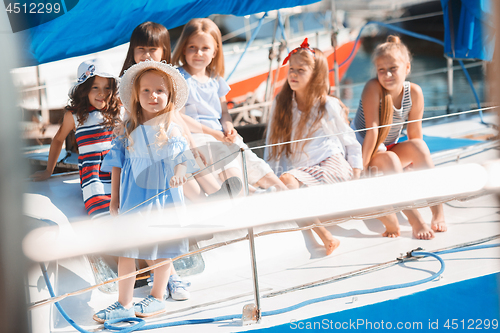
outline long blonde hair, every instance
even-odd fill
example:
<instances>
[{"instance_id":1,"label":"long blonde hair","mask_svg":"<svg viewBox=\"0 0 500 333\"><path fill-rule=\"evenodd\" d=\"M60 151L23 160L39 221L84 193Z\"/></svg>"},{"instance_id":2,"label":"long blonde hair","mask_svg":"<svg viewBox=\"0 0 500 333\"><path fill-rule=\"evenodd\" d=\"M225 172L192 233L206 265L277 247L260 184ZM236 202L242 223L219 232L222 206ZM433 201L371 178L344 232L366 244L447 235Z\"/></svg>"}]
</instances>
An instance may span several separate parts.
<instances>
[{"instance_id":1,"label":"long blonde hair","mask_svg":"<svg viewBox=\"0 0 500 333\"><path fill-rule=\"evenodd\" d=\"M215 44L215 57L207 67L208 72L211 77L223 76L225 71L224 62L224 57L222 49L222 40L221 33L217 25L211 20L207 18L196 18L190 20L184 27L173 53L172 60L172 65L181 66L187 65L184 52L190 37L198 34L207 33L213 37Z\"/></svg>"},{"instance_id":2,"label":"long blonde hair","mask_svg":"<svg viewBox=\"0 0 500 333\"><path fill-rule=\"evenodd\" d=\"M132 148L133 143L131 137L131 133L140 125L144 123L143 111L141 106L139 98L141 78L147 73L154 73L160 75L164 80L168 94L168 101L166 107L154 117L165 115L165 120L160 122L159 123L159 130L157 134L155 144L160 148L168 142L167 130L171 122L171 111L175 110L175 104L174 104L176 93L171 77L164 72L158 69L150 67L138 72L134 80L131 98L131 105L130 116L119 130L119 134L124 135L125 139L129 140L128 150Z\"/></svg>"},{"instance_id":3,"label":"long blonde hair","mask_svg":"<svg viewBox=\"0 0 500 333\"><path fill-rule=\"evenodd\" d=\"M278 143L310 137L318 128L321 120L327 111L325 106L327 99L329 87L328 74L328 63L326 57L319 49L315 49L315 54L305 49L300 49L290 57L300 57L313 71L310 80L307 85L306 98L304 102L305 108L301 112L300 120L296 128L293 130L293 115L292 108L293 92L287 80L284 84L282 89L276 99L276 104L272 115L271 126L269 130L269 139L270 143ZM270 147L269 156L270 160L279 160L283 155L287 157L293 157L293 155L304 151L304 147L309 141L304 142ZM313 114L312 109L316 103L319 103L318 114ZM313 119L312 126L308 128L308 122ZM294 133L294 137L292 139L292 133Z\"/></svg>"},{"instance_id":4,"label":"long blonde hair","mask_svg":"<svg viewBox=\"0 0 500 333\"><path fill-rule=\"evenodd\" d=\"M375 49L372 56L372 60L374 65L379 57L389 56L394 57L398 52L402 60L407 63L411 62L411 55L407 47L403 44L398 36L393 35L389 35L386 40L386 42L378 45ZM393 114L393 102L392 97L385 88L380 85L381 90L380 90L379 94L381 102L379 110L379 126L383 126L392 124ZM391 129L390 125L385 127L379 128L378 135L374 149L370 156L372 157L377 151L380 144L384 142Z\"/></svg>"}]
</instances>

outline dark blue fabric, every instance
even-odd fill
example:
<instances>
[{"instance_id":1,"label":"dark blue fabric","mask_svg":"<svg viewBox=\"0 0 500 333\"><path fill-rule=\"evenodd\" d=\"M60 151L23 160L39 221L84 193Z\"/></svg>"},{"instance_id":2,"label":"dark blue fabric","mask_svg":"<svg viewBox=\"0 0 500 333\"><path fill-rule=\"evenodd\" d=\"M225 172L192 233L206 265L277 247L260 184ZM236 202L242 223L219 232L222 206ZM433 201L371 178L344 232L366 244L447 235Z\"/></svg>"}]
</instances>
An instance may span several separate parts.
<instances>
[{"instance_id":1,"label":"dark blue fabric","mask_svg":"<svg viewBox=\"0 0 500 333\"><path fill-rule=\"evenodd\" d=\"M138 25L146 21L153 21L162 24L169 29L185 24L192 18L206 17L212 14L230 14L240 16L282 8L314 3L319 0L167 0L108 0L104 1L86 0L79 0L77 5L66 13L48 22L24 31L15 33L22 55L19 66L35 65L87 54L111 48L128 42L133 29Z\"/></svg>"},{"instance_id":2,"label":"dark blue fabric","mask_svg":"<svg viewBox=\"0 0 500 333\"><path fill-rule=\"evenodd\" d=\"M445 33L445 54L451 58L464 59L478 59L491 61L493 56L495 31L493 18L491 14L491 4L490 0L441 0L441 4L443 8Z\"/></svg>"}]
</instances>

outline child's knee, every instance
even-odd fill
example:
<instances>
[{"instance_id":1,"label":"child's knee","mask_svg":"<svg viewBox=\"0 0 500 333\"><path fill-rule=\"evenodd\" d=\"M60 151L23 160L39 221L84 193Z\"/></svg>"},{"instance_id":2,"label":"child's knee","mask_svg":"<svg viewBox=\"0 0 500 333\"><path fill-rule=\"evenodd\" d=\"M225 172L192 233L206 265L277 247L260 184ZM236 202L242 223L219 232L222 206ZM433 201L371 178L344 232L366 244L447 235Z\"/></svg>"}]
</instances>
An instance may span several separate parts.
<instances>
[{"instance_id":1,"label":"child's knee","mask_svg":"<svg viewBox=\"0 0 500 333\"><path fill-rule=\"evenodd\" d=\"M429 149L427 145L423 139L413 139L409 140L409 142L412 146L413 149L415 153L425 155L429 155L430 153Z\"/></svg>"},{"instance_id":2,"label":"child's knee","mask_svg":"<svg viewBox=\"0 0 500 333\"><path fill-rule=\"evenodd\" d=\"M397 154L393 152L389 151L387 152L379 153L374 156L370 164L370 171L374 168L379 169L379 171L386 173L391 173L398 172L402 171L402 167L401 162Z\"/></svg>"},{"instance_id":3,"label":"child's knee","mask_svg":"<svg viewBox=\"0 0 500 333\"><path fill-rule=\"evenodd\" d=\"M291 181L294 177L287 173L283 173L285 174L282 174L279 178L282 182L286 184L286 183Z\"/></svg>"},{"instance_id":4,"label":"child's knee","mask_svg":"<svg viewBox=\"0 0 500 333\"><path fill-rule=\"evenodd\" d=\"M286 173L283 173L279 178L284 185L289 189L296 189L300 187L300 183L299 182L295 177L290 174Z\"/></svg>"}]
</instances>

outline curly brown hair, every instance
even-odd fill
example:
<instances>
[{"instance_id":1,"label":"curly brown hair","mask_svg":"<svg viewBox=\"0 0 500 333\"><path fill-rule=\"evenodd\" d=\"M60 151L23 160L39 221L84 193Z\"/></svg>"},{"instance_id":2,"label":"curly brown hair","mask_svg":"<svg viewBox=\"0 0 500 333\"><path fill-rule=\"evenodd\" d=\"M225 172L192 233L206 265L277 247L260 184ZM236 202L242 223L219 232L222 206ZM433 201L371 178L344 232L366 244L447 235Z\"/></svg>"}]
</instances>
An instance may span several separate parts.
<instances>
[{"instance_id":1,"label":"curly brown hair","mask_svg":"<svg viewBox=\"0 0 500 333\"><path fill-rule=\"evenodd\" d=\"M83 83L71 90L69 94L69 104L64 108L77 115L79 125L82 125L87 119L89 114L89 110L92 106L88 98L89 93L95 80L95 76L92 76ZM106 100L106 107L102 110L100 110L104 117L102 125L112 127L119 121L120 105L117 93L117 83L115 79L111 78L107 78L109 85L111 89L111 93Z\"/></svg>"}]
</instances>

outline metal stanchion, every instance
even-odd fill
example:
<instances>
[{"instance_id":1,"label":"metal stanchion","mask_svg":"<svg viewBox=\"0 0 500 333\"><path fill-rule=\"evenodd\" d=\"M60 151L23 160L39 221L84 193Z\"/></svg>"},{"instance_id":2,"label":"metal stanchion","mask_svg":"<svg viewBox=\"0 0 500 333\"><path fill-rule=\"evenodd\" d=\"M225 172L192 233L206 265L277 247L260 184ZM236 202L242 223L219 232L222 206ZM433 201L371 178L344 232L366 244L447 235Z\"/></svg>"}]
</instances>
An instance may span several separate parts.
<instances>
[{"instance_id":1,"label":"metal stanchion","mask_svg":"<svg viewBox=\"0 0 500 333\"><path fill-rule=\"evenodd\" d=\"M255 249L254 235L253 228L249 228L248 232L252 269L253 282L254 286L254 292L255 304L249 304L245 305L243 309L242 320L243 325L245 325L259 322L261 318L260 299L259 287ZM240 148L242 158L243 172L243 180L245 191L245 195L248 196L249 192L247 172L245 156L245 150L242 148Z\"/></svg>"}]
</instances>

